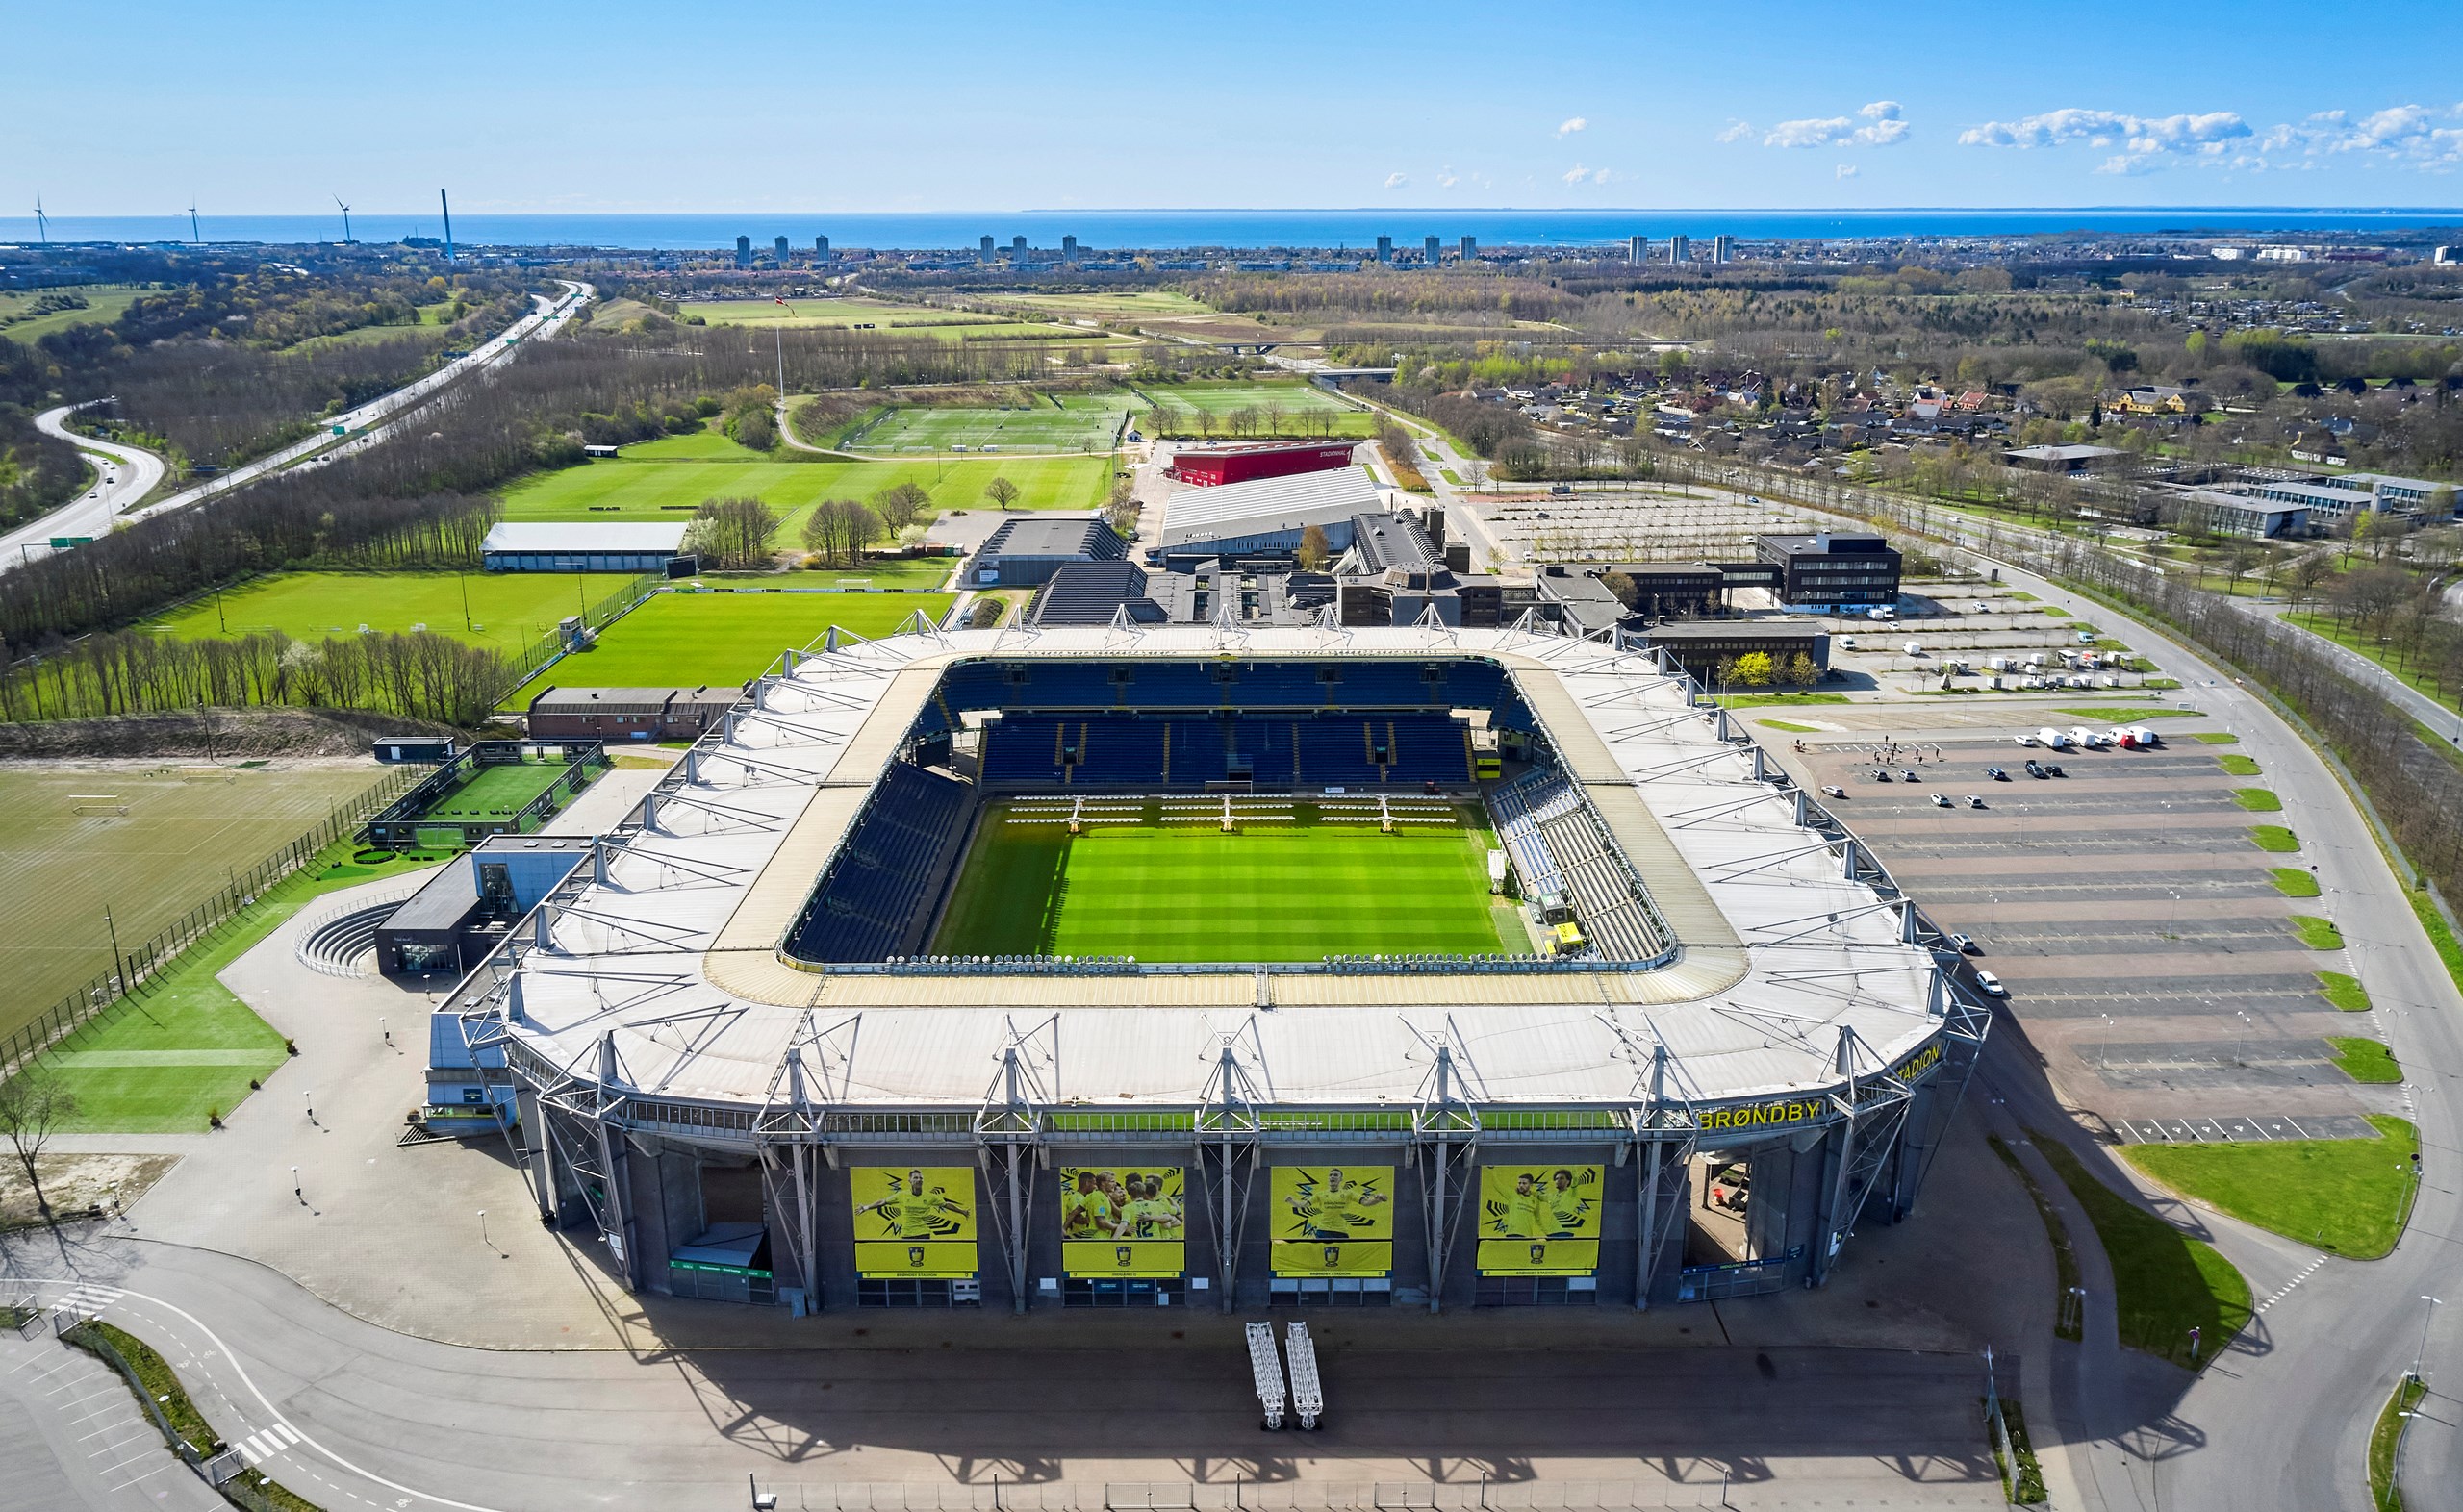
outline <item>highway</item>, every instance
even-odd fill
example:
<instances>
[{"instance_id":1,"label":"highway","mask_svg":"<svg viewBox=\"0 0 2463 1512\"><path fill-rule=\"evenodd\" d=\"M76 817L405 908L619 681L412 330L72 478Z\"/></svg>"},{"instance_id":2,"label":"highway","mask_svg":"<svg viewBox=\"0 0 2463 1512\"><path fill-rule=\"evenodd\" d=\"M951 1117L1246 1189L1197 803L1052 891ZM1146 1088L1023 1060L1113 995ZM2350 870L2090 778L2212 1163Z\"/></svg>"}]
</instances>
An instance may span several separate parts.
<instances>
[{"instance_id":1,"label":"highway","mask_svg":"<svg viewBox=\"0 0 2463 1512\"><path fill-rule=\"evenodd\" d=\"M533 312L439 370L325 421L316 435L146 506L115 517L126 523L204 502L329 449L332 455L344 455L384 439L395 423L420 410L441 391L470 375L511 358L524 339L552 339L596 291L592 285L560 279L567 292L554 299L535 294ZM114 517L88 498L0 537L0 572L49 554L48 540L55 535L101 535ZM75 436L80 447L112 451L120 456L146 455ZM144 490L121 491L114 496L123 503L140 498L154 486L149 482ZM62 528L76 510L75 520L99 527L90 530ZM65 409L50 412L45 419L65 416ZM158 481L162 463L151 459Z\"/></svg>"},{"instance_id":2,"label":"highway","mask_svg":"<svg viewBox=\"0 0 2463 1512\"><path fill-rule=\"evenodd\" d=\"M38 430L72 442L83 452L107 458L95 486L78 499L0 537L0 551L12 566L28 558L36 548L47 553L47 541L54 536L96 536L107 532L117 516L152 491L165 474L163 460L144 450L78 434L67 427L67 417L86 405L64 405L41 413L35 418Z\"/></svg>"}]
</instances>

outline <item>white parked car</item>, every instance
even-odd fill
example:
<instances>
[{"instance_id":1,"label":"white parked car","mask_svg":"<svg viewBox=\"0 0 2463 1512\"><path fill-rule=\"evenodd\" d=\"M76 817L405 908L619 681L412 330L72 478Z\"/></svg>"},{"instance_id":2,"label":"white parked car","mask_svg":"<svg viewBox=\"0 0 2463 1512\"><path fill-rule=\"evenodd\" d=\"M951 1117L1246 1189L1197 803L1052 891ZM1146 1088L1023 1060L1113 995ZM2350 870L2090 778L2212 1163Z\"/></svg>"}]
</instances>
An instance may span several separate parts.
<instances>
[{"instance_id":1,"label":"white parked car","mask_svg":"<svg viewBox=\"0 0 2463 1512\"><path fill-rule=\"evenodd\" d=\"M2008 997L2008 993L2006 988L1993 972L1978 968L1973 974L1977 989L1985 995L1995 997Z\"/></svg>"}]
</instances>

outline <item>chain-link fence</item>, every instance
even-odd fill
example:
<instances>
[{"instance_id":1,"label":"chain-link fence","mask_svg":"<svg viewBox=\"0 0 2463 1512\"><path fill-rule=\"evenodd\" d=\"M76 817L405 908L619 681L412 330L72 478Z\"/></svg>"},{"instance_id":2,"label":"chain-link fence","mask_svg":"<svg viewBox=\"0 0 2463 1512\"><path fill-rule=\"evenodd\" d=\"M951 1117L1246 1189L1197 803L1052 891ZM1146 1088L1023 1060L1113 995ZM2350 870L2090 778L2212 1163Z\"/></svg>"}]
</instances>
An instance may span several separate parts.
<instances>
[{"instance_id":1,"label":"chain-link fence","mask_svg":"<svg viewBox=\"0 0 2463 1512\"><path fill-rule=\"evenodd\" d=\"M969 1483L754 1483L755 1495L773 1497L778 1512L1674 1512L1678 1508L1719 1506L1727 1481L1713 1465L1687 1481L1448 1480L1337 1482L1263 1480L1131 1482L1015 1481L1004 1479Z\"/></svg>"}]
</instances>

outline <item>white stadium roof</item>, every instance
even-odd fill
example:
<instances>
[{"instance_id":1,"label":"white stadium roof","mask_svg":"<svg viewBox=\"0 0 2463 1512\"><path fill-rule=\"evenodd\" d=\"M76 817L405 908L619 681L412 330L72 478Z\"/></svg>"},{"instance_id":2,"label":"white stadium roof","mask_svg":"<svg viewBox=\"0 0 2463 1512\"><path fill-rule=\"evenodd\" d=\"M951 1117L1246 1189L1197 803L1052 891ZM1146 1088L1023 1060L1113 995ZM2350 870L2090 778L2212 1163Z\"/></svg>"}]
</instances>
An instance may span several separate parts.
<instances>
[{"instance_id":1,"label":"white stadium roof","mask_svg":"<svg viewBox=\"0 0 2463 1512\"><path fill-rule=\"evenodd\" d=\"M1197 1106L1228 1045L1275 1106L1409 1106L1424 1091L1433 1036L1448 1043L1462 1091L1485 1104L1633 1104L1644 1096L1656 1045L1670 1052L1670 1095L1709 1103L1837 1086L1846 1030L1859 1074L1898 1063L1940 1034L1942 985L1929 950L1903 941L1900 908L1862 879L1841 842L1798 823L1799 794L1757 778L1754 747L1734 742L1643 654L1512 630L1165 628L916 633L806 655L661 785L652 826L608 848L603 881L586 869L542 918L546 946L519 953L506 990L480 996L488 972L475 973L463 1011L511 1011L502 1030L531 1073L598 1081L607 1052L631 1097L741 1106L776 1102L796 1081L813 1100L854 1109L976 1106L1021 1030L1055 1020L1057 1054L1040 1072L1049 1100L1108 1110ZM949 665L977 658L1485 657L1505 666L1640 876L1678 944L1672 962L1653 969L1416 976L1192 968L1180 974L934 975L797 969L778 948L856 811Z\"/></svg>"},{"instance_id":2,"label":"white stadium roof","mask_svg":"<svg viewBox=\"0 0 2463 1512\"><path fill-rule=\"evenodd\" d=\"M1347 520L1355 514L1379 512L1384 508L1380 486L1355 466L1215 486L1182 486L1165 500L1160 541L1167 548L1200 541L1235 540Z\"/></svg>"},{"instance_id":3,"label":"white stadium roof","mask_svg":"<svg viewBox=\"0 0 2463 1512\"><path fill-rule=\"evenodd\" d=\"M482 548L487 553L591 554L679 552L688 526L685 522L650 522L620 523L560 522L502 522L490 527Z\"/></svg>"}]
</instances>

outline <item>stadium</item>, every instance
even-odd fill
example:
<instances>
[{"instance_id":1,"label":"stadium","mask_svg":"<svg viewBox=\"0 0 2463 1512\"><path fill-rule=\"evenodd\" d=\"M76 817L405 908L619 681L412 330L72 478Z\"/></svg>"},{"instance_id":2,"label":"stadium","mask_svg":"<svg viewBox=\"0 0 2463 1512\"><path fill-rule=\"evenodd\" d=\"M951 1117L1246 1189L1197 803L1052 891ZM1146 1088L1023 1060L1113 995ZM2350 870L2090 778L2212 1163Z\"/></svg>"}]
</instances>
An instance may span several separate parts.
<instances>
[{"instance_id":1,"label":"stadium","mask_svg":"<svg viewBox=\"0 0 2463 1512\"><path fill-rule=\"evenodd\" d=\"M812 1311L863 1307L1667 1305L1823 1283L1858 1226L1909 1214L1988 1027L1939 969L1911 899L1675 666L1629 643L1499 629L1178 626L942 632L919 617L903 634L789 652L440 1012L435 1100L498 1107L546 1222L595 1236L626 1288Z\"/></svg>"}]
</instances>

